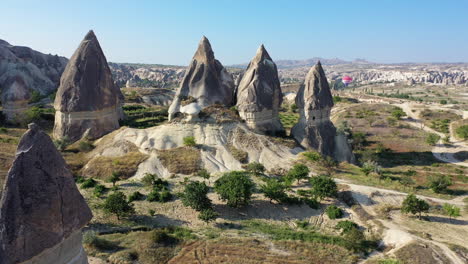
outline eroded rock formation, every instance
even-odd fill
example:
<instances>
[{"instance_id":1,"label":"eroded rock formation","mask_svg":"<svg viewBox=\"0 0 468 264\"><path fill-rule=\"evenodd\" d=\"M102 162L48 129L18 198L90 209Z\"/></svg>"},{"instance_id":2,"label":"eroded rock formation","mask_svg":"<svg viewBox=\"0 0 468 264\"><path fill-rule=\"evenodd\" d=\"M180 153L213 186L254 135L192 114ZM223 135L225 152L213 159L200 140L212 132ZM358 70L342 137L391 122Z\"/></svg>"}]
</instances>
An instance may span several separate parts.
<instances>
[{"instance_id":1,"label":"eroded rock formation","mask_svg":"<svg viewBox=\"0 0 468 264\"><path fill-rule=\"evenodd\" d=\"M207 38L203 37L200 42L197 50L194 56L171 105L169 109L169 121L180 111L181 107L185 105L187 101L198 104L201 109L214 104L219 104L227 106L231 106L234 101L234 82L232 77L226 70L219 61L215 59L213 50Z\"/></svg>"},{"instance_id":2,"label":"eroded rock formation","mask_svg":"<svg viewBox=\"0 0 468 264\"><path fill-rule=\"evenodd\" d=\"M247 126L256 131L267 134L284 134L284 129L279 119L278 113L282 102L282 93L278 76L277 67L262 44L261 44L256 54L248 66L246 72L244 73L237 89L237 107L240 117L246 121Z\"/></svg>"},{"instance_id":3,"label":"eroded rock formation","mask_svg":"<svg viewBox=\"0 0 468 264\"><path fill-rule=\"evenodd\" d=\"M333 99L326 76L320 62L319 62L313 67L312 67L306 77L305 83L300 88L296 97L296 104L300 112L300 118L298 123L292 128L291 133L294 138L304 147L314 149L324 155L337 158L335 154L336 150L335 146L336 128L330 120L330 113L333 106ZM342 159L342 154L338 158Z\"/></svg>"},{"instance_id":4,"label":"eroded rock formation","mask_svg":"<svg viewBox=\"0 0 468 264\"><path fill-rule=\"evenodd\" d=\"M72 175L62 157L47 134L42 131L34 124L30 124L29 129L20 140L12 167L8 173L0 202L0 263L4 264L21 263L61 263L82 264L87 263L87 258L81 243L81 229L92 219L92 213L84 199L78 191Z\"/></svg>"},{"instance_id":5,"label":"eroded rock formation","mask_svg":"<svg viewBox=\"0 0 468 264\"><path fill-rule=\"evenodd\" d=\"M122 117L121 103L123 96L119 89L114 83L107 61L98 41L93 31L90 31L85 37L65 68L56 97L54 105L56 112L55 118L54 135L55 138L62 138L66 137L72 141L78 140L85 135L92 139L98 138L120 127L118 120Z\"/></svg>"}]
</instances>

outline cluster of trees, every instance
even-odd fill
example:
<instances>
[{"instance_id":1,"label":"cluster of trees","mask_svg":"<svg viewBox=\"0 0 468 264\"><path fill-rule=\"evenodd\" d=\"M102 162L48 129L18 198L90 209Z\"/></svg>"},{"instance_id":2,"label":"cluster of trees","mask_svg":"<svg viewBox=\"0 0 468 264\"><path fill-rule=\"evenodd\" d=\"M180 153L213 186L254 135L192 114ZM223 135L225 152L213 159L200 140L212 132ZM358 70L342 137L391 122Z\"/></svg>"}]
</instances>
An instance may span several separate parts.
<instances>
[{"instance_id":1,"label":"cluster of trees","mask_svg":"<svg viewBox=\"0 0 468 264\"><path fill-rule=\"evenodd\" d=\"M417 198L414 194L409 194L402 203L401 208L401 212L406 214L410 213L414 215L418 214L418 219L422 219L422 213L426 213L430 210L430 206L427 202L422 199ZM455 217L461 216L460 215L460 208L457 207L453 205L445 203L442 207L443 210L446 215L449 216L450 220Z\"/></svg>"}]
</instances>

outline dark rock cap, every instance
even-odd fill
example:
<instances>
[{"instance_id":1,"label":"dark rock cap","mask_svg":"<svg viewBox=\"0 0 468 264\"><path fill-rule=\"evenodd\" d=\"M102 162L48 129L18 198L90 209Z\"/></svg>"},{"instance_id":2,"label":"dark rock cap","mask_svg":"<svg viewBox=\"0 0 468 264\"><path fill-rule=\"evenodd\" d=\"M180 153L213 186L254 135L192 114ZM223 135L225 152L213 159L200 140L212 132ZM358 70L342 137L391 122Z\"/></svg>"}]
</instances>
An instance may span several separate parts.
<instances>
[{"instance_id":1,"label":"dark rock cap","mask_svg":"<svg viewBox=\"0 0 468 264\"><path fill-rule=\"evenodd\" d=\"M304 85L301 86L296 97L296 105L300 108L305 108L310 110L315 109L321 109L329 107L329 108L333 107L333 99L325 73L321 65L320 60L316 65L311 68L306 77Z\"/></svg>"},{"instance_id":2,"label":"dark rock cap","mask_svg":"<svg viewBox=\"0 0 468 264\"><path fill-rule=\"evenodd\" d=\"M91 29L80 44L68 63L62 75L54 104L55 109L59 111L66 112L93 111L115 106L117 105L121 97L120 89L116 86L113 80L112 75L105 56L93 31Z\"/></svg>"},{"instance_id":3,"label":"dark rock cap","mask_svg":"<svg viewBox=\"0 0 468 264\"><path fill-rule=\"evenodd\" d=\"M0 202L0 263L6 264L23 262L58 244L70 235L85 226L92 217L91 211L77 188L71 173L68 169L64 160L52 142L49 136L38 128L36 124L30 124L29 129L22 137L18 146L15 159L11 168L8 173Z\"/></svg>"}]
</instances>

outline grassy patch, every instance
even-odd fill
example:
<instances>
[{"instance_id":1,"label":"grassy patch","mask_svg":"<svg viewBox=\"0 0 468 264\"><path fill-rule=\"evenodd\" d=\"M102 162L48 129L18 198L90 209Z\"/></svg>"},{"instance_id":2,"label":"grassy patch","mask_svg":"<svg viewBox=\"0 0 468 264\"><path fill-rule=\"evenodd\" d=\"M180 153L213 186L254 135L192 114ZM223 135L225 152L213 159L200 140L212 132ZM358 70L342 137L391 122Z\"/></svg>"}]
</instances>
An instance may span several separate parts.
<instances>
[{"instance_id":1,"label":"grassy patch","mask_svg":"<svg viewBox=\"0 0 468 264\"><path fill-rule=\"evenodd\" d=\"M405 246L398 250L394 253L398 260L400 260L404 263L438 263L441 259L442 263L451 263L444 255L439 253L435 251L430 247L426 245L419 243L412 243Z\"/></svg>"},{"instance_id":2,"label":"grassy patch","mask_svg":"<svg viewBox=\"0 0 468 264\"><path fill-rule=\"evenodd\" d=\"M179 147L171 149L163 150L158 150L158 157L163 165L167 168L169 172L174 173L186 174L190 174L198 172L201 168L201 159L200 150L196 148L188 147Z\"/></svg>"},{"instance_id":3,"label":"grassy patch","mask_svg":"<svg viewBox=\"0 0 468 264\"><path fill-rule=\"evenodd\" d=\"M109 157L99 156L91 160L86 168L82 173L87 177L93 177L99 179L106 179L111 176L113 172L117 172L122 179L126 179L134 175L137 170L139 164L146 160L148 157L148 155L138 152L131 152L119 157Z\"/></svg>"}]
</instances>

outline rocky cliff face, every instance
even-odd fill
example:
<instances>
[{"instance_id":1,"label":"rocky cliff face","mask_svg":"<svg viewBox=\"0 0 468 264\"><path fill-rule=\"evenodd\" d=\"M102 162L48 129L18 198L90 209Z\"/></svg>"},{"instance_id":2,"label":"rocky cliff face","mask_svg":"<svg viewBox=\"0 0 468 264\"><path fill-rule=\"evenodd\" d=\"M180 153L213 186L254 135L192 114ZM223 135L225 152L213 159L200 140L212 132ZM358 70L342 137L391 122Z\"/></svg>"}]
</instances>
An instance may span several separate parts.
<instances>
[{"instance_id":1,"label":"rocky cliff face","mask_svg":"<svg viewBox=\"0 0 468 264\"><path fill-rule=\"evenodd\" d=\"M237 108L241 117L251 129L268 134L281 134L285 132L279 119L278 113L282 102L282 93L277 71L277 67L265 49L262 44L255 56L251 61L241 79L237 88Z\"/></svg>"},{"instance_id":2,"label":"rocky cliff face","mask_svg":"<svg viewBox=\"0 0 468 264\"><path fill-rule=\"evenodd\" d=\"M202 108L215 104L219 104L227 106L231 106L234 101L234 82L232 77L226 70L219 61L215 59L213 50L207 38L203 37L194 56L171 105L169 109L169 119L172 119L180 110L186 100L194 101Z\"/></svg>"},{"instance_id":3,"label":"rocky cliff face","mask_svg":"<svg viewBox=\"0 0 468 264\"><path fill-rule=\"evenodd\" d=\"M333 105L333 101L330 89L324 71L319 61L315 66L311 68L304 83L299 90L296 97L296 104L300 112L300 121L292 128L291 133L294 138L305 148L312 148L325 155L329 156L333 156L335 144L334 139L336 133L336 129L330 120L330 112Z\"/></svg>"},{"instance_id":4,"label":"rocky cliff face","mask_svg":"<svg viewBox=\"0 0 468 264\"><path fill-rule=\"evenodd\" d=\"M67 137L70 141L76 141L85 135L90 138L97 138L118 128L119 124L118 121L122 113L121 109L122 95L119 88L115 85L106 59L98 41L93 31L90 31L85 37L67 65L62 76L54 105L56 111L54 131L54 137L59 138Z\"/></svg>"},{"instance_id":5,"label":"rocky cliff face","mask_svg":"<svg viewBox=\"0 0 468 264\"><path fill-rule=\"evenodd\" d=\"M0 40L0 88L3 89L6 81L13 77L18 76L24 80L25 85L28 90L35 90L44 95L52 93L57 89L61 75L68 60L66 58L55 55L47 55L31 49L32 48L10 45L7 41Z\"/></svg>"},{"instance_id":6,"label":"rocky cliff face","mask_svg":"<svg viewBox=\"0 0 468 264\"><path fill-rule=\"evenodd\" d=\"M31 124L28 131L23 135L18 146L15 159L7 177L0 203L0 264L21 263L87 263L86 257L81 244L81 229L89 222L92 217L91 211L76 187L73 177L61 155L56 149L49 136L40 130L35 124Z\"/></svg>"}]
</instances>

